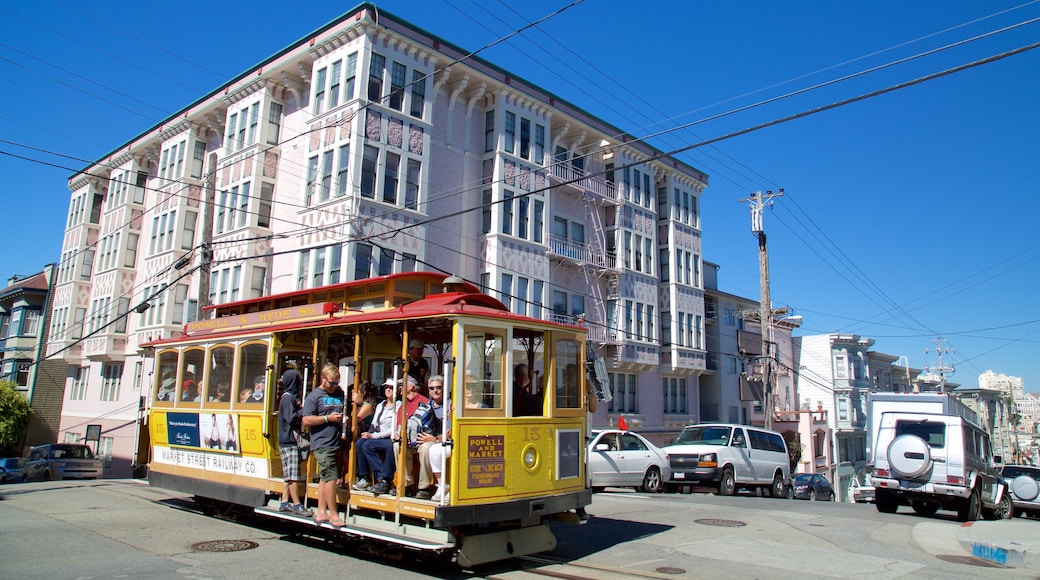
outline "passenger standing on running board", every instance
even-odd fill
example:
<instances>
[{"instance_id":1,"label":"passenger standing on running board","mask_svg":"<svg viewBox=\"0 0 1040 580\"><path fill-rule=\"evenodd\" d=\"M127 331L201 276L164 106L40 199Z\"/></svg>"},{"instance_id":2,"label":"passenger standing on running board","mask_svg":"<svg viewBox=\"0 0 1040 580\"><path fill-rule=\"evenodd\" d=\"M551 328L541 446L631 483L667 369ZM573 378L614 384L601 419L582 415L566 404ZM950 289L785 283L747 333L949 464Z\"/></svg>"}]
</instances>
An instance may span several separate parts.
<instances>
[{"instance_id":1,"label":"passenger standing on running board","mask_svg":"<svg viewBox=\"0 0 1040 580\"><path fill-rule=\"evenodd\" d=\"M335 365L327 364L322 368L320 387L308 394L304 402L302 425L310 429L311 449L316 458L319 472L318 504L315 522L319 524L326 523L336 527L345 525L339 514L336 497L339 474L337 459L340 443L340 434L344 408L344 391L339 387L340 371Z\"/></svg>"},{"instance_id":2,"label":"passenger standing on running board","mask_svg":"<svg viewBox=\"0 0 1040 580\"><path fill-rule=\"evenodd\" d=\"M297 436L301 430L302 406L300 400L300 390L303 380L299 372L290 367L282 374L282 382L284 386L284 392L279 402L278 419L278 440L283 472L284 486L281 497L279 512L290 512L298 515L310 517L314 513L305 507L299 499L298 485L302 480L300 466L301 451L298 445Z\"/></svg>"}]
</instances>

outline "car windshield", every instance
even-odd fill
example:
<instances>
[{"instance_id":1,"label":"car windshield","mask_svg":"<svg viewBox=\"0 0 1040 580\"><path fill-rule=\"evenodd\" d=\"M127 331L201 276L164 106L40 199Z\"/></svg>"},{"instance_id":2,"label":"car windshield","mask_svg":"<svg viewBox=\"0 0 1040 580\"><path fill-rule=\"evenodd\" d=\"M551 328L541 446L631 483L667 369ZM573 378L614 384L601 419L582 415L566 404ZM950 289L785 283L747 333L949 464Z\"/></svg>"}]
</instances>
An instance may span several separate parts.
<instances>
[{"instance_id":1,"label":"car windshield","mask_svg":"<svg viewBox=\"0 0 1040 580\"><path fill-rule=\"evenodd\" d=\"M807 484L811 480L812 476L811 474L797 474L794 479L795 484Z\"/></svg>"},{"instance_id":2,"label":"car windshield","mask_svg":"<svg viewBox=\"0 0 1040 580\"><path fill-rule=\"evenodd\" d=\"M731 428L722 426L696 426L684 428L674 442L676 444L687 444L700 443L722 445L728 444L731 432Z\"/></svg>"}]
</instances>

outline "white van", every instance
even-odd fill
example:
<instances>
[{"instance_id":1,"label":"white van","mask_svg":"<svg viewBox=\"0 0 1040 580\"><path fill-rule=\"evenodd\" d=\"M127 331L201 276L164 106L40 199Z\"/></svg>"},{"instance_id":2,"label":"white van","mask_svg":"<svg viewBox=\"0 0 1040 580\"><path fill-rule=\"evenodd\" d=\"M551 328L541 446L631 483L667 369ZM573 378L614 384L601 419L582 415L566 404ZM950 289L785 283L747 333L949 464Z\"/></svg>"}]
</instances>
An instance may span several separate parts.
<instances>
[{"instance_id":1,"label":"white van","mask_svg":"<svg viewBox=\"0 0 1040 580\"><path fill-rule=\"evenodd\" d=\"M762 489L774 497L786 497L790 476L789 457L785 441L779 433L752 426L729 424L703 424L684 427L671 446L665 447L671 469L668 487L673 489L683 487L715 487L719 495L732 495L738 487Z\"/></svg>"}]
</instances>

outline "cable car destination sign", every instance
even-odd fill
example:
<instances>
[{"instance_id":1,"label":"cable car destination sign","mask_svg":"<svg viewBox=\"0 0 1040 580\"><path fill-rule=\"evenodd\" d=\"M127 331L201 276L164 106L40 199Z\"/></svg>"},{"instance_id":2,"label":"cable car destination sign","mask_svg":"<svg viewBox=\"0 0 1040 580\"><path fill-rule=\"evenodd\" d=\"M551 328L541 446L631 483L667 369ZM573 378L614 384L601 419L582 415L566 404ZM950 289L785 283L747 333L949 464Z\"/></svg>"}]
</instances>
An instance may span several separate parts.
<instances>
[{"instance_id":1,"label":"cable car destination sign","mask_svg":"<svg viewBox=\"0 0 1040 580\"><path fill-rule=\"evenodd\" d=\"M190 322L185 327L185 334L192 336L197 336L272 326L292 322L297 323L318 320L328 317L341 310L341 304L332 302L324 302L242 314Z\"/></svg>"}]
</instances>

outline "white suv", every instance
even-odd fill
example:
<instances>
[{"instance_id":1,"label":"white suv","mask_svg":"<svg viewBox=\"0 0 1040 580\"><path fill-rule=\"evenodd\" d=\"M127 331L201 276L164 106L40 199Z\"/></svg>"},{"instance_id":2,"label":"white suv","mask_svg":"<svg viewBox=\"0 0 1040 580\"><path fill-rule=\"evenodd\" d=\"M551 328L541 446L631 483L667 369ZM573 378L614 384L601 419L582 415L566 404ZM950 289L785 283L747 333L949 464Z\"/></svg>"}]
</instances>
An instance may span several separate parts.
<instances>
[{"instance_id":1,"label":"white suv","mask_svg":"<svg viewBox=\"0 0 1040 580\"><path fill-rule=\"evenodd\" d=\"M773 497L786 497L789 485L790 473L789 457L785 441L779 433L751 426L728 424L704 424L684 427L671 446L663 448L669 459L671 475L667 483L668 488L712 486L721 495L732 495L738 487L765 489Z\"/></svg>"},{"instance_id":2,"label":"white suv","mask_svg":"<svg viewBox=\"0 0 1040 580\"><path fill-rule=\"evenodd\" d=\"M1006 487L994 466L989 437L983 429L964 417L920 412L884 412L878 419L872 448L873 469L871 481L875 488L875 504L879 512L895 513L900 505L906 503L918 514L931 515L941 508L957 511L960 521L973 521L984 515L987 519L1002 519L1010 517L1013 509Z\"/></svg>"}]
</instances>

